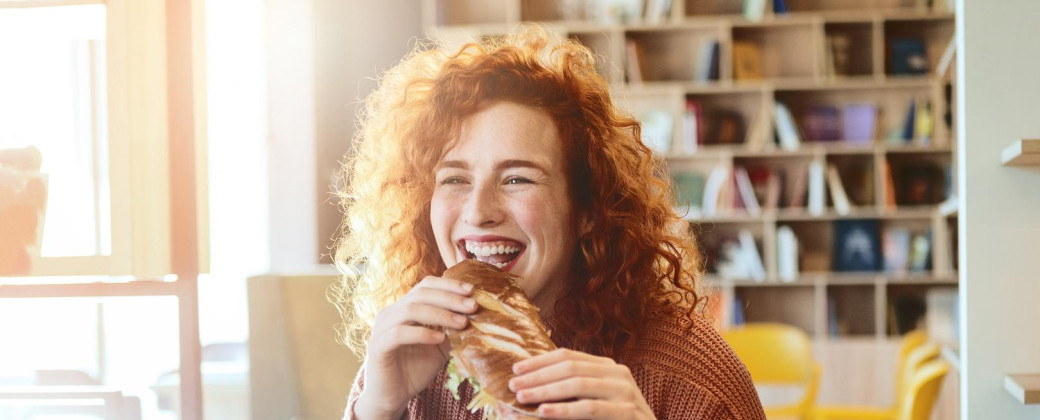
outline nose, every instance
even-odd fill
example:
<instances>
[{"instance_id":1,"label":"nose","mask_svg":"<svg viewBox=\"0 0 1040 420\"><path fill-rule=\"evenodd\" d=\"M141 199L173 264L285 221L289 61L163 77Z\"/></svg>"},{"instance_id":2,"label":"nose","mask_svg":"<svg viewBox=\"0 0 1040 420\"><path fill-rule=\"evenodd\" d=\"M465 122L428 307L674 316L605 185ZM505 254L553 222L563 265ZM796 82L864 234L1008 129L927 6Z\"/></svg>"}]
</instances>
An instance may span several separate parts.
<instances>
[{"instance_id":1,"label":"nose","mask_svg":"<svg viewBox=\"0 0 1040 420\"><path fill-rule=\"evenodd\" d=\"M485 228L500 225L504 219L504 214L501 199L493 182L485 182L473 189L467 197L463 210L463 218L464 222L472 226Z\"/></svg>"}]
</instances>

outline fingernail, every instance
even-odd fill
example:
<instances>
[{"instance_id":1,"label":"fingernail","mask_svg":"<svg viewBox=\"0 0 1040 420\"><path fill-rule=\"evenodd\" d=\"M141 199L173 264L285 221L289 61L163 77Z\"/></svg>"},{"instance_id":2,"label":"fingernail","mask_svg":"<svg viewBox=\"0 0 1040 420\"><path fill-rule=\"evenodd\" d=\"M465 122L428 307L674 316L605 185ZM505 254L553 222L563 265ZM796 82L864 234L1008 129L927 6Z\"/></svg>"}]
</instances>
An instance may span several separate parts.
<instances>
[{"instance_id":1,"label":"fingernail","mask_svg":"<svg viewBox=\"0 0 1040 420\"><path fill-rule=\"evenodd\" d=\"M468 283L462 283L461 287L462 289L463 290L467 292L471 291L473 289L473 285Z\"/></svg>"},{"instance_id":2,"label":"fingernail","mask_svg":"<svg viewBox=\"0 0 1040 420\"><path fill-rule=\"evenodd\" d=\"M517 380L513 379L508 382L508 386L510 390L515 392L516 390L516 381Z\"/></svg>"},{"instance_id":3,"label":"fingernail","mask_svg":"<svg viewBox=\"0 0 1040 420\"><path fill-rule=\"evenodd\" d=\"M520 373L521 369L521 362L518 362L513 364L512 369L514 373Z\"/></svg>"},{"instance_id":4,"label":"fingernail","mask_svg":"<svg viewBox=\"0 0 1040 420\"><path fill-rule=\"evenodd\" d=\"M476 303L474 299L470 298L468 298L463 301L463 304L468 307L474 307Z\"/></svg>"},{"instance_id":5,"label":"fingernail","mask_svg":"<svg viewBox=\"0 0 1040 420\"><path fill-rule=\"evenodd\" d=\"M461 315L454 315L453 317L456 322L462 324L466 322L467 318Z\"/></svg>"}]
</instances>

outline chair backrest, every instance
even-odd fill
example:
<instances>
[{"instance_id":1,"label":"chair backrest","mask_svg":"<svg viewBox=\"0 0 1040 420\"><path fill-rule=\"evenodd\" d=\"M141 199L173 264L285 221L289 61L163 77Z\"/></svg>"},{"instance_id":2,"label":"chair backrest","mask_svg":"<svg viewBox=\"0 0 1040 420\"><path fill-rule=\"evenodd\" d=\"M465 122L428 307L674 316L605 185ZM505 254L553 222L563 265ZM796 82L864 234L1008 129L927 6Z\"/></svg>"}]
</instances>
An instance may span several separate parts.
<instances>
[{"instance_id":1,"label":"chair backrest","mask_svg":"<svg viewBox=\"0 0 1040 420\"><path fill-rule=\"evenodd\" d=\"M895 372L897 376L897 395L902 395L901 387L903 380L902 376L905 371L905 367L907 358L913 350L926 343L928 339L927 331L923 329L917 329L910 332L906 333L900 341L898 353L897 366Z\"/></svg>"},{"instance_id":2,"label":"chair backrest","mask_svg":"<svg viewBox=\"0 0 1040 420\"><path fill-rule=\"evenodd\" d=\"M950 368L950 364L940 358L926 362L917 368L907 386L907 396L899 410L898 420L929 420L936 401L943 381Z\"/></svg>"},{"instance_id":3,"label":"chair backrest","mask_svg":"<svg viewBox=\"0 0 1040 420\"><path fill-rule=\"evenodd\" d=\"M762 384L789 384L804 385L812 380L815 362L812 355L810 339L806 333L799 329L790 325L769 323L752 323L722 332L723 337L746 366L754 382Z\"/></svg>"},{"instance_id":4,"label":"chair backrest","mask_svg":"<svg viewBox=\"0 0 1040 420\"><path fill-rule=\"evenodd\" d=\"M910 397L913 391L911 388L916 374L924 364L938 358L940 354L940 350L939 346L933 343L926 343L919 346L908 353L903 362L902 370L897 373L897 378L896 387L899 391L895 400L895 406L900 408L905 399Z\"/></svg>"}]
</instances>

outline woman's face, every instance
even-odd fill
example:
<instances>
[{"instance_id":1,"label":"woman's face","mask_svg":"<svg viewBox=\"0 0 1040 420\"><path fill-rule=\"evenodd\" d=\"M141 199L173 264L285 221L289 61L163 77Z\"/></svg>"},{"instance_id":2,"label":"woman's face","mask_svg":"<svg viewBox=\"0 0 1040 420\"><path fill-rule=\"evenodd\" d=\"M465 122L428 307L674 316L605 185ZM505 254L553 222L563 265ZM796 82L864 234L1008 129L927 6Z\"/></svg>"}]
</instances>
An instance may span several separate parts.
<instances>
[{"instance_id":1,"label":"woman's face","mask_svg":"<svg viewBox=\"0 0 1040 420\"><path fill-rule=\"evenodd\" d=\"M435 170L435 186L431 207L431 223L440 254L446 266L450 267L463 260L472 258L491 263L524 279L520 286L539 307L550 310L567 279L578 236L574 211L570 198L561 141L554 122L546 112L510 102L497 102L463 121L458 141Z\"/></svg>"}]
</instances>

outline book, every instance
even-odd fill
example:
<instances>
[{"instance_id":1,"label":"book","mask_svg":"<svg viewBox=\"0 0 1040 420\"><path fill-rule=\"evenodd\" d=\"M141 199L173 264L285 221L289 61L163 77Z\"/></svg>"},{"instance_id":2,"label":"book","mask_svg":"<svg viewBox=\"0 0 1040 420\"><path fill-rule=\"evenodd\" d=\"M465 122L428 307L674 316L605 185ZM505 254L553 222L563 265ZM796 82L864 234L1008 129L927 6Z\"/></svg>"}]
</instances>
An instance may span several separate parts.
<instances>
[{"instance_id":1,"label":"book","mask_svg":"<svg viewBox=\"0 0 1040 420\"><path fill-rule=\"evenodd\" d=\"M848 215L850 211L850 204L843 185L841 178L837 169L833 164L829 164L827 168L827 181L832 202L835 212L840 215Z\"/></svg>"},{"instance_id":2,"label":"book","mask_svg":"<svg viewBox=\"0 0 1040 420\"><path fill-rule=\"evenodd\" d=\"M798 279L798 241L796 235L790 226L782 225L777 230L777 258L778 276L781 281L786 282L792 282Z\"/></svg>"},{"instance_id":3,"label":"book","mask_svg":"<svg viewBox=\"0 0 1040 420\"><path fill-rule=\"evenodd\" d=\"M766 5L766 0L744 0L743 7L743 15L745 19L752 21L761 21L764 17Z\"/></svg>"},{"instance_id":4,"label":"book","mask_svg":"<svg viewBox=\"0 0 1040 420\"><path fill-rule=\"evenodd\" d=\"M677 204L698 210L702 207L705 187L707 181L702 173L694 172L684 172L672 173L672 178L677 200Z\"/></svg>"},{"instance_id":5,"label":"book","mask_svg":"<svg viewBox=\"0 0 1040 420\"><path fill-rule=\"evenodd\" d=\"M884 207L890 210L894 210L897 206L896 194L895 190L894 179L891 166L887 158L881 160L881 163L884 180L885 196Z\"/></svg>"},{"instance_id":6,"label":"book","mask_svg":"<svg viewBox=\"0 0 1040 420\"><path fill-rule=\"evenodd\" d=\"M815 216L819 216L824 213L825 203L825 170L822 162L814 160L809 164L808 175L808 193L807 208L809 213Z\"/></svg>"},{"instance_id":7,"label":"book","mask_svg":"<svg viewBox=\"0 0 1040 420\"><path fill-rule=\"evenodd\" d=\"M900 276L906 274L909 262L910 242L911 234L907 228L899 226L886 226L883 231L882 236L883 268L886 274Z\"/></svg>"},{"instance_id":8,"label":"book","mask_svg":"<svg viewBox=\"0 0 1040 420\"><path fill-rule=\"evenodd\" d=\"M642 68L643 64L643 56L641 46L634 40L630 39L626 41L626 74L628 83L637 85L642 83L644 81Z\"/></svg>"},{"instance_id":9,"label":"book","mask_svg":"<svg viewBox=\"0 0 1040 420\"><path fill-rule=\"evenodd\" d=\"M872 143L875 137L875 131L877 120L877 108L875 104L859 103L852 103L844 106L842 120L842 133L841 137L847 142L855 144L867 144Z\"/></svg>"},{"instance_id":10,"label":"book","mask_svg":"<svg viewBox=\"0 0 1040 420\"><path fill-rule=\"evenodd\" d=\"M861 272L876 271L880 269L882 263L881 259L882 255L879 237L878 221L871 219L850 219L848 220L835 220L834 225L834 239L832 259L832 267L834 271L845 272Z\"/></svg>"},{"instance_id":11,"label":"book","mask_svg":"<svg viewBox=\"0 0 1040 420\"><path fill-rule=\"evenodd\" d=\"M737 80L758 80L763 78L763 71L761 53L759 46L752 42L735 40L732 44L733 58L733 77Z\"/></svg>"},{"instance_id":12,"label":"book","mask_svg":"<svg viewBox=\"0 0 1040 420\"><path fill-rule=\"evenodd\" d=\"M734 296L732 310L732 315L731 326L739 326L745 324L744 304L738 296Z\"/></svg>"},{"instance_id":13,"label":"book","mask_svg":"<svg viewBox=\"0 0 1040 420\"><path fill-rule=\"evenodd\" d=\"M923 272L928 271L931 267L931 235L927 232L919 232L914 234L911 240L908 267L909 271L914 272Z\"/></svg>"},{"instance_id":14,"label":"book","mask_svg":"<svg viewBox=\"0 0 1040 420\"><path fill-rule=\"evenodd\" d=\"M766 183L766 191L764 200L762 201L763 207L767 210L776 210L779 206L779 202L782 192L783 182L781 173L777 170L769 171Z\"/></svg>"},{"instance_id":15,"label":"book","mask_svg":"<svg viewBox=\"0 0 1040 420\"><path fill-rule=\"evenodd\" d=\"M925 44L923 40L918 38L893 38L889 44L889 73L895 75L914 75L927 74L929 71L929 63Z\"/></svg>"},{"instance_id":16,"label":"book","mask_svg":"<svg viewBox=\"0 0 1040 420\"><path fill-rule=\"evenodd\" d=\"M712 144L731 145L740 143L745 137L745 126L742 114L732 110L720 109L714 111L710 117L711 122L709 134L706 141Z\"/></svg>"},{"instance_id":17,"label":"book","mask_svg":"<svg viewBox=\"0 0 1040 420\"><path fill-rule=\"evenodd\" d=\"M658 24L665 20L669 15L671 7L671 0L647 0L645 10L645 22L648 24Z\"/></svg>"},{"instance_id":18,"label":"book","mask_svg":"<svg viewBox=\"0 0 1040 420\"><path fill-rule=\"evenodd\" d=\"M808 109L803 118L803 124L805 140L810 141L835 141L840 139L842 134L841 118L837 107L828 105L814 105Z\"/></svg>"},{"instance_id":19,"label":"book","mask_svg":"<svg viewBox=\"0 0 1040 420\"><path fill-rule=\"evenodd\" d=\"M720 209L719 205L722 201L723 192L726 182L730 177L728 167L724 165L717 165L710 174L704 189L704 197L702 201L703 205L703 214L709 218L718 214Z\"/></svg>"},{"instance_id":20,"label":"book","mask_svg":"<svg viewBox=\"0 0 1040 420\"><path fill-rule=\"evenodd\" d=\"M699 44L695 66L694 82L707 82L719 79L719 75L718 69L719 65L719 41L715 39L703 39Z\"/></svg>"},{"instance_id":21,"label":"book","mask_svg":"<svg viewBox=\"0 0 1040 420\"><path fill-rule=\"evenodd\" d=\"M785 104L776 101L774 120L776 129L776 133L779 140L780 147L785 150L797 150L801 144L801 139L793 118L790 111Z\"/></svg>"},{"instance_id":22,"label":"book","mask_svg":"<svg viewBox=\"0 0 1040 420\"><path fill-rule=\"evenodd\" d=\"M916 101L912 99L909 104L908 110L904 122L901 138L904 142L908 142L914 139L916 116L915 118L916 110Z\"/></svg>"},{"instance_id":23,"label":"book","mask_svg":"<svg viewBox=\"0 0 1040 420\"><path fill-rule=\"evenodd\" d=\"M787 196L786 205L791 208L799 208L805 205L808 180L808 165L802 165L796 169L792 188L789 195Z\"/></svg>"},{"instance_id":24,"label":"book","mask_svg":"<svg viewBox=\"0 0 1040 420\"><path fill-rule=\"evenodd\" d=\"M891 301L891 307L890 314L895 323L889 327L895 327L895 331L889 331L898 335L902 335L922 327L927 308L923 296L913 295L906 294L894 297Z\"/></svg>"},{"instance_id":25,"label":"book","mask_svg":"<svg viewBox=\"0 0 1040 420\"><path fill-rule=\"evenodd\" d=\"M766 274L761 256L756 245L754 236L750 231L742 229L738 235L740 242L741 249L744 255L744 263L747 264L748 277L757 282L764 282Z\"/></svg>"},{"instance_id":26,"label":"book","mask_svg":"<svg viewBox=\"0 0 1040 420\"><path fill-rule=\"evenodd\" d=\"M755 166L747 168L749 179L756 198L761 208L765 210L773 210L777 208L782 187L781 182L781 169L775 169L765 166Z\"/></svg>"},{"instance_id":27,"label":"book","mask_svg":"<svg viewBox=\"0 0 1040 420\"><path fill-rule=\"evenodd\" d=\"M946 197L945 178L943 170L936 163L926 162L902 162L898 169L897 176L894 178L896 182L896 203L901 206L935 205L941 203Z\"/></svg>"},{"instance_id":28,"label":"book","mask_svg":"<svg viewBox=\"0 0 1040 420\"><path fill-rule=\"evenodd\" d=\"M756 114L751 120L745 132L744 144L747 149L754 151L761 150L765 144L765 133L767 129L768 122L765 119L762 114Z\"/></svg>"},{"instance_id":29,"label":"book","mask_svg":"<svg viewBox=\"0 0 1040 420\"><path fill-rule=\"evenodd\" d=\"M827 34L825 46L825 75L830 77L848 75L852 73L851 64L851 55L850 51L852 42L849 36L845 34Z\"/></svg>"},{"instance_id":30,"label":"book","mask_svg":"<svg viewBox=\"0 0 1040 420\"><path fill-rule=\"evenodd\" d=\"M954 287L937 287L928 289L925 295L926 309L926 328L931 339L944 346L954 349L959 348L959 291Z\"/></svg>"},{"instance_id":31,"label":"book","mask_svg":"<svg viewBox=\"0 0 1040 420\"><path fill-rule=\"evenodd\" d=\"M923 100L916 106L917 110L914 125L914 136L918 145L926 147L930 145L934 129L934 123L932 113L931 102L928 100Z\"/></svg>"},{"instance_id":32,"label":"book","mask_svg":"<svg viewBox=\"0 0 1040 420\"><path fill-rule=\"evenodd\" d=\"M696 152L703 143L703 136L701 135L702 127L702 109L700 103L696 101L687 99L683 119L684 128L683 147L683 151L688 154L692 154Z\"/></svg>"},{"instance_id":33,"label":"book","mask_svg":"<svg viewBox=\"0 0 1040 420\"><path fill-rule=\"evenodd\" d=\"M936 66L935 75L940 78L943 78L952 67L953 60L956 52L956 37L951 37L951 38L946 47Z\"/></svg>"},{"instance_id":34,"label":"book","mask_svg":"<svg viewBox=\"0 0 1040 420\"><path fill-rule=\"evenodd\" d=\"M653 109L640 114L638 118L641 124L641 134L643 142L656 153L663 155L667 154L672 150L673 124L673 119L671 114L663 110Z\"/></svg>"},{"instance_id":35,"label":"book","mask_svg":"<svg viewBox=\"0 0 1040 420\"><path fill-rule=\"evenodd\" d=\"M734 172L737 188L742 202L747 213L753 217L757 217L761 214L761 210L748 174L746 168L742 166L737 166Z\"/></svg>"},{"instance_id":36,"label":"book","mask_svg":"<svg viewBox=\"0 0 1040 420\"><path fill-rule=\"evenodd\" d=\"M858 206L869 206L874 204L875 198L874 163L868 159L855 159L835 166L839 173L846 194L851 205Z\"/></svg>"}]
</instances>

